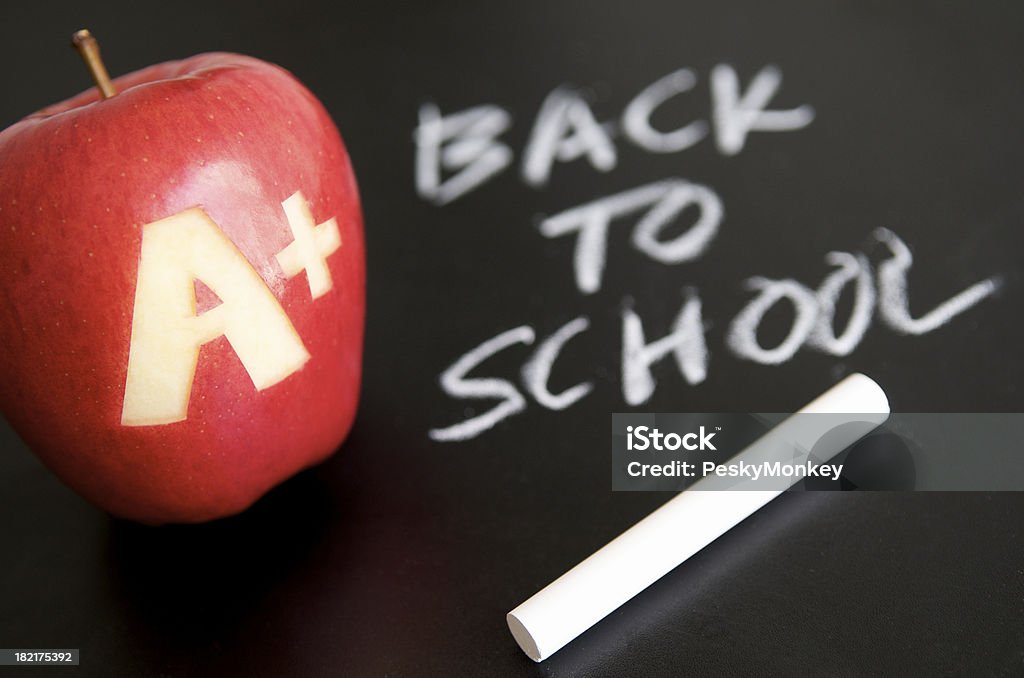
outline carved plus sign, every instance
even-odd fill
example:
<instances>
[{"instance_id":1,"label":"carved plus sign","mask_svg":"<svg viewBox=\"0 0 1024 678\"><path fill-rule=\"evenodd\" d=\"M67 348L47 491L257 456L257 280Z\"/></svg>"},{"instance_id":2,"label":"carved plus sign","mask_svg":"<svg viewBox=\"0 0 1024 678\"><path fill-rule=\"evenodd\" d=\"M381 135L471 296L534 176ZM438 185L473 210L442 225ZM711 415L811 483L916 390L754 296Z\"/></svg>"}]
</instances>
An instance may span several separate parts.
<instances>
[{"instance_id":1,"label":"carved plus sign","mask_svg":"<svg viewBox=\"0 0 1024 678\"><path fill-rule=\"evenodd\" d=\"M305 270L312 298L316 299L329 291L332 287L332 281L326 258L340 247L341 239L336 219L332 218L316 226L308 203L301 191L297 191L282 203L294 240L291 244L275 255L277 260L286 275L290 278Z\"/></svg>"}]
</instances>

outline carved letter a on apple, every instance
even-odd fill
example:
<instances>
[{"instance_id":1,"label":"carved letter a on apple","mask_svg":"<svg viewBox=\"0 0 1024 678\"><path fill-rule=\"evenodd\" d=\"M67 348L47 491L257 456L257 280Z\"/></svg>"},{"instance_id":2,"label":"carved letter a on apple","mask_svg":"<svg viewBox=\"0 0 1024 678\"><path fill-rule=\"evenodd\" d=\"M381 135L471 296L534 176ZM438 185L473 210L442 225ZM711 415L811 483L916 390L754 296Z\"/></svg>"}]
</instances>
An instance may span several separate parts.
<instances>
[{"instance_id":1,"label":"carved letter a on apple","mask_svg":"<svg viewBox=\"0 0 1024 678\"><path fill-rule=\"evenodd\" d=\"M135 298L127 376L121 422L125 426L161 425L185 420L201 345L225 335L258 391L275 385L301 368L311 358L289 317L251 264L201 208L195 207L143 226L142 247ZM297 191L282 204L296 241L276 256L289 278L305 270L313 299L330 291L332 284L325 258L341 245L337 224L333 218L316 227L303 193ZM196 315L195 280L203 282L222 300L220 306Z\"/></svg>"}]
</instances>

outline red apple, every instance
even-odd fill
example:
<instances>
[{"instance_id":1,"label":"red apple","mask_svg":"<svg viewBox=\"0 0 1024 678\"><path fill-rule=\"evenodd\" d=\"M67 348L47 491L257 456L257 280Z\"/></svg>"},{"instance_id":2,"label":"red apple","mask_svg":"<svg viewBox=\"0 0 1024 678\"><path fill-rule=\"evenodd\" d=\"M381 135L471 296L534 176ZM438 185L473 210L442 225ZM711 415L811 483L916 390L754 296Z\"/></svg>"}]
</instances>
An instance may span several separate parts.
<instances>
[{"instance_id":1,"label":"red apple","mask_svg":"<svg viewBox=\"0 0 1024 678\"><path fill-rule=\"evenodd\" d=\"M240 512L280 481L330 455L348 433L354 418L359 390L365 302L363 226L355 179L343 141L322 104L289 73L269 63L240 55L216 53L155 65L114 80L115 96L103 99L95 88L30 116L0 133L0 371L0 406L15 430L61 479L92 502L115 515L147 523L199 522Z\"/></svg>"}]
</instances>

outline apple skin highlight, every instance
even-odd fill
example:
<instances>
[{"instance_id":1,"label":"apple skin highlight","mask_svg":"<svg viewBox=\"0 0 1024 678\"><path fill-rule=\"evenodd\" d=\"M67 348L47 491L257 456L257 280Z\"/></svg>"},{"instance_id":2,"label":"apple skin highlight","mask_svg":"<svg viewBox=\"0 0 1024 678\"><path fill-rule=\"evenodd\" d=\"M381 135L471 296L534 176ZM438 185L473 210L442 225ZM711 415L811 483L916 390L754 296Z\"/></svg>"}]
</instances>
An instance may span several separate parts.
<instances>
[{"instance_id":1,"label":"apple skin highlight","mask_svg":"<svg viewBox=\"0 0 1024 678\"><path fill-rule=\"evenodd\" d=\"M365 256L362 217L355 178L341 137L321 103L287 71L258 59L215 52L157 65L114 79L117 95L102 101L95 88L23 119L0 133L0 365L0 406L13 427L51 470L86 499L115 515L149 524L204 521L241 512L277 483L331 455L353 426L359 391L365 309ZM185 421L149 426L121 425L143 225L200 206L251 264L278 301L311 356L300 369L273 386L259 391L224 335L201 346ZM301 190L317 223L336 218L342 244L326 260L334 286L314 300L304 272L289 278L274 257L295 240L281 203ZM220 302L215 297L205 299L200 285L197 314Z\"/></svg>"}]
</instances>

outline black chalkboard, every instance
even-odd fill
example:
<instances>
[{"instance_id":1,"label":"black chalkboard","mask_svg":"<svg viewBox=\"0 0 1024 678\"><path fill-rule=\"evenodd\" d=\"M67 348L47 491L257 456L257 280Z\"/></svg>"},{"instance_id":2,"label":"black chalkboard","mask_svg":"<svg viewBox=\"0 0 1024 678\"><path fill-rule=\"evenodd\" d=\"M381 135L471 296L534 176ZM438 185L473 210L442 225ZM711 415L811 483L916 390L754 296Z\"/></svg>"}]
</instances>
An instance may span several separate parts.
<instances>
[{"instance_id":1,"label":"black chalkboard","mask_svg":"<svg viewBox=\"0 0 1024 678\"><path fill-rule=\"evenodd\" d=\"M1022 9L1013 3L951 4L853 3L423 3L390 10L372 3L45 3L6 5L0 16L0 125L86 88L88 79L65 40L86 25L102 40L108 67L115 74L204 51L228 50L257 56L289 68L320 97L342 130L357 172L364 204L368 253L368 316L363 394L355 430L335 457L279 487L242 516L202 526L147 528L111 519L66 490L6 428L0 465L0 647L79 647L87 675L425 675L1019 674L1024 671L1022 494L810 493L784 495L539 667L522 655L506 629L503 614L668 498L662 493L611 493L608 462L610 413L619 411L790 412L852 370L878 379L896 411L1019 411L1024 370L1021 275L1024 264ZM892 257L896 235L914 257L905 281L910 314L917 318L976 283L993 280L993 292L943 325L916 336L894 330L878 311L857 348L842 357L804 348L774 366L746 359L728 339L735 319L758 293L743 286L749 278L792 279L814 290L835 267L824 258L831 251L863 253L875 271ZM600 290L584 293L574 278L575 235L545 237L547 219L595 200L672 178L709 188L724 214L704 253L683 263L662 264L630 243L641 209L611 224ZM510 166L444 206L416 186L417 126L433 105L444 116L487 104L507 114ZM708 354L705 378L687 380L670 356L652 368L657 387L642 406L626 403L622 385L623 316L636 314L649 342L666 335L688 298L700 298ZM524 157L541 106L553 91L574 95L607 131L616 159L553 161L546 187L523 180ZM508 380L524 398L524 409L464 442L432 440L430 433L482 414L500 401L454 399L438 379L458 358L485 341L522 325L531 328L535 346L513 343L472 373ZM732 68L742 93L766 66L782 74L768 109L813 108L813 120L791 131L751 131L740 151L719 140L711 82ZM702 119L707 136L683 151L654 153L631 141L620 120L631 100L654 82L685 67L694 77L692 89L666 101L650 119L663 132ZM589 327L567 342L549 377L552 393L588 381L593 390L563 410L548 409L526 391L519 373L539 343L579 316ZM782 342L793 323L794 312L782 303L768 312L756 335L765 347ZM700 215L693 205L661 237L675 238ZM844 295L837 314L848 315L853 296Z\"/></svg>"}]
</instances>

